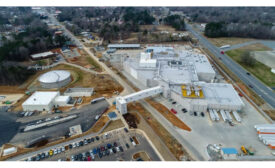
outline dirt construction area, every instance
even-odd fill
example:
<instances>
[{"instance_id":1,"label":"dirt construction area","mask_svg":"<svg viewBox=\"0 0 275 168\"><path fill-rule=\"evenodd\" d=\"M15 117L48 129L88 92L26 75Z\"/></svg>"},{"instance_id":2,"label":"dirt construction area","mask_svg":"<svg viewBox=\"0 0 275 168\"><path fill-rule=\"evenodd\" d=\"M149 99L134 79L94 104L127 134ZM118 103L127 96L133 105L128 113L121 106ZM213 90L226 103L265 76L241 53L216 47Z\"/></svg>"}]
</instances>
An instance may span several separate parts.
<instances>
[{"instance_id":1,"label":"dirt construction area","mask_svg":"<svg viewBox=\"0 0 275 168\"><path fill-rule=\"evenodd\" d=\"M25 95L23 94L1 94L0 92L0 106L13 105Z\"/></svg>"}]
</instances>

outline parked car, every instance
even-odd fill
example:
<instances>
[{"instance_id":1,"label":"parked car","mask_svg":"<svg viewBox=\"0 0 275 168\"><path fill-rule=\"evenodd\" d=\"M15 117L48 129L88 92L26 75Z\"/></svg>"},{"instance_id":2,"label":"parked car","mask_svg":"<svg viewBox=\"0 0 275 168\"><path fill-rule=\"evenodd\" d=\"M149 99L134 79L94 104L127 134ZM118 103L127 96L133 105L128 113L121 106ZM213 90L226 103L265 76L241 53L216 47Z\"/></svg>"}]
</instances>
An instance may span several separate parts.
<instances>
[{"instance_id":1,"label":"parked car","mask_svg":"<svg viewBox=\"0 0 275 168\"><path fill-rule=\"evenodd\" d=\"M113 145L115 147L117 147L117 143L115 141Z\"/></svg>"},{"instance_id":2,"label":"parked car","mask_svg":"<svg viewBox=\"0 0 275 168\"><path fill-rule=\"evenodd\" d=\"M35 159L37 161L39 161L41 159L40 154L38 154Z\"/></svg>"},{"instance_id":3,"label":"parked car","mask_svg":"<svg viewBox=\"0 0 275 168\"><path fill-rule=\"evenodd\" d=\"M45 152L45 158L49 157L49 152Z\"/></svg>"},{"instance_id":4,"label":"parked car","mask_svg":"<svg viewBox=\"0 0 275 168\"><path fill-rule=\"evenodd\" d=\"M54 153L53 151L54 155L58 154L58 153L57 149L54 149Z\"/></svg>"},{"instance_id":5,"label":"parked car","mask_svg":"<svg viewBox=\"0 0 275 168\"><path fill-rule=\"evenodd\" d=\"M128 143L126 143L126 147L129 148L130 147Z\"/></svg>"},{"instance_id":6,"label":"parked car","mask_svg":"<svg viewBox=\"0 0 275 168\"><path fill-rule=\"evenodd\" d=\"M72 146L74 148L77 146L76 143L73 143Z\"/></svg>"},{"instance_id":7,"label":"parked car","mask_svg":"<svg viewBox=\"0 0 275 168\"><path fill-rule=\"evenodd\" d=\"M123 152L124 152L124 151L122 147L123 146L119 146L120 151Z\"/></svg>"},{"instance_id":8,"label":"parked car","mask_svg":"<svg viewBox=\"0 0 275 168\"><path fill-rule=\"evenodd\" d=\"M176 104L178 102L174 101L173 100L172 104Z\"/></svg>"},{"instance_id":9,"label":"parked car","mask_svg":"<svg viewBox=\"0 0 275 168\"><path fill-rule=\"evenodd\" d=\"M107 148L109 149L113 146L110 144L111 143L107 144Z\"/></svg>"},{"instance_id":10,"label":"parked car","mask_svg":"<svg viewBox=\"0 0 275 168\"><path fill-rule=\"evenodd\" d=\"M88 144L87 139L84 139L84 145L87 145Z\"/></svg>"},{"instance_id":11,"label":"parked car","mask_svg":"<svg viewBox=\"0 0 275 168\"><path fill-rule=\"evenodd\" d=\"M172 108L171 111L173 114L177 114L177 111L176 110Z\"/></svg>"},{"instance_id":12,"label":"parked car","mask_svg":"<svg viewBox=\"0 0 275 168\"><path fill-rule=\"evenodd\" d=\"M194 112L194 116L197 116L197 112Z\"/></svg>"},{"instance_id":13,"label":"parked car","mask_svg":"<svg viewBox=\"0 0 275 168\"><path fill-rule=\"evenodd\" d=\"M63 152L65 151L65 147L63 145L61 148L62 153Z\"/></svg>"},{"instance_id":14,"label":"parked car","mask_svg":"<svg viewBox=\"0 0 275 168\"><path fill-rule=\"evenodd\" d=\"M205 116L203 112L201 112L201 116L204 117Z\"/></svg>"},{"instance_id":15,"label":"parked car","mask_svg":"<svg viewBox=\"0 0 275 168\"><path fill-rule=\"evenodd\" d=\"M128 133L128 129L126 128L124 128L124 130L127 134Z\"/></svg>"},{"instance_id":16,"label":"parked car","mask_svg":"<svg viewBox=\"0 0 275 168\"><path fill-rule=\"evenodd\" d=\"M41 153L41 159L44 159L45 157L45 153Z\"/></svg>"},{"instance_id":17,"label":"parked car","mask_svg":"<svg viewBox=\"0 0 275 168\"><path fill-rule=\"evenodd\" d=\"M95 147L93 150L93 154L97 154L97 149Z\"/></svg>"},{"instance_id":18,"label":"parked car","mask_svg":"<svg viewBox=\"0 0 275 168\"><path fill-rule=\"evenodd\" d=\"M50 150L49 153L50 156L52 156L54 152L52 151L54 150Z\"/></svg>"},{"instance_id":19,"label":"parked car","mask_svg":"<svg viewBox=\"0 0 275 168\"><path fill-rule=\"evenodd\" d=\"M71 149L73 148L73 145L71 144L68 145L70 150Z\"/></svg>"},{"instance_id":20,"label":"parked car","mask_svg":"<svg viewBox=\"0 0 275 168\"><path fill-rule=\"evenodd\" d=\"M95 157L93 153L92 152L91 157L94 161Z\"/></svg>"},{"instance_id":21,"label":"parked car","mask_svg":"<svg viewBox=\"0 0 275 168\"><path fill-rule=\"evenodd\" d=\"M86 157L90 156L90 152L86 152L85 155Z\"/></svg>"},{"instance_id":22,"label":"parked car","mask_svg":"<svg viewBox=\"0 0 275 168\"><path fill-rule=\"evenodd\" d=\"M83 146L84 145L83 141L81 141L79 142L80 146Z\"/></svg>"},{"instance_id":23,"label":"parked car","mask_svg":"<svg viewBox=\"0 0 275 168\"><path fill-rule=\"evenodd\" d=\"M113 150L111 149L109 149L111 155L113 152Z\"/></svg>"},{"instance_id":24,"label":"parked car","mask_svg":"<svg viewBox=\"0 0 275 168\"><path fill-rule=\"evenodd\" d=\"M112 148L113 153L116 153L117 152L115 148L116 147Z\"/></svg>"},{"instance_id":25,"label":"parked car","mask_svg":"<svg viewBox=\"0 0 275 168\"><path fill-rule=\"evenodd\" d=\"M131 137L129 138L132 143L133 141L133 139Z\"/></svg>"},{"instance_id":26,"label":"parked car","mask_svg":"<svg viewBox=\"0 0 275 168\"><path fill-rule=\"evenodd\" d=\"M94 142L94 138L91 138L91 142Z\"/></svg>"},{"instance_id":27,"label":"parked car","mask_svg":"<svg viewBox=\"0 0 275 168\"><path fill-rule=\"evenodd\" d=\"M105 147L103 146L101 146L100 149L101 152L105 151Z\"/></svg>"},{"instance_id":28,"label":"parked car","mask_svg":"<svg viewBox=\"0 0 275 168\"><path fill-rule=\"evenodd\" d=\"M120 148L117 146L116 148L117 152L120 152Z\"/></svg>"},{"instance_id":29,"label":"parked car","mask_svg":"<svg viewBox=\"0 0 275 168\"><path fill-rule=\"evenodd\" d=\"M248 72L245 74L250 75L250 73Z\"/></svg>"},{"instance_id":30,"label":"parked car","mask_svg":"<svg viewBox=\"0 0 275 168\"><path fill-rule=\"evenodd\" d=\"M96 138L97 141L100 139L97 135Z\"/></svg>"}]
</instances>

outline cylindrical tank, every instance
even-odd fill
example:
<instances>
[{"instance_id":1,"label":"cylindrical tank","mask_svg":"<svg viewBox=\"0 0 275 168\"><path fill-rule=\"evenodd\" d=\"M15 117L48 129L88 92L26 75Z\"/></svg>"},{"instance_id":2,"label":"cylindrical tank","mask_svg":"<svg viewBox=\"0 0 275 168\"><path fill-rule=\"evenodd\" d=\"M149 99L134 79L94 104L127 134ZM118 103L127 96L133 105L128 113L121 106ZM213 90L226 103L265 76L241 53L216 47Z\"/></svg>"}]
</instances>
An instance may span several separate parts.
<instances>
[{"instance_id":1,"label":"cylindrical tank","mask_svg":"<svg viewBox=\"0 0 275 168\"><path fill-rule=\"evenodd\" d=\"M41 75L39 78L40 85L44 88L59 88L64 86L70 83L71 81L71 75L69 71L61 70L53 70L55 71L50 71Z\"/></svg>"}]
</instances>

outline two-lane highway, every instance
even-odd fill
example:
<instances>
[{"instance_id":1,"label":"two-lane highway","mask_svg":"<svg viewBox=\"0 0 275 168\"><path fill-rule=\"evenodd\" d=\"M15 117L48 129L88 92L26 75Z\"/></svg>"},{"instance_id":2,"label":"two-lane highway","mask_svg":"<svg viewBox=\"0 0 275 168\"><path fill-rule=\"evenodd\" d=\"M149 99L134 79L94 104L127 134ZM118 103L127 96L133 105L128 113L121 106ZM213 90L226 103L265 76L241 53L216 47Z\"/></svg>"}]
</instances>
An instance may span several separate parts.
<instances>
[{"instance_id":1,"label":"two-lane highway","mask_svg":"<svg viewBox=\"0 0 275 168\"><path fill-rule=\"evenodd\" d=\"M187 30L191 32L200 42L203 46L207 48L210 52L214 54L215 57L220 58L223 64L224 64L237 76L248 86L256 93L261 97L273 108L275 108L275 93L268 87L252 75L248 75L246 70L243 68L228 56L226 54L222 54L220 53L220 49L215 46L211 43L204 37L193 29L189 24L186 24L186 26Z\"/></svg>"}]
</instances>

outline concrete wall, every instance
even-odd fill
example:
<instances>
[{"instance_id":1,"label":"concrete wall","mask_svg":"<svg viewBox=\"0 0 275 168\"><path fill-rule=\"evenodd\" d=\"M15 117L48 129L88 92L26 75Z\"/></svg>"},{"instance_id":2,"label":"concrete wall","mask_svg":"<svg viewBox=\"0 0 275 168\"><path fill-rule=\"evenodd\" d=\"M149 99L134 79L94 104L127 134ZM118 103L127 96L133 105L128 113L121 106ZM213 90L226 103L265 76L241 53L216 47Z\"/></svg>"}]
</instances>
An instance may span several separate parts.
<instances>
[{"instance_id":1,"label":"concrete wall","mask_svg":"<svg viewBox=\"0 0 275 168\"><path fill-rule=\"evenodd\" d=\"M43 111L43 110L47 111L51 111L54 105L52 101L51 103L50 103L47 105L22 105L24 111Z\"/></svg>"},{"instance_id":2,"label":"concrete wall","mask_svg":"<svg viewBox=\"0 0 275 168\"><path fill-rule=\"evenodd\" d=\"M215 73L200 72L197 73L197 74L200 81L211 82L214 78L215 77Z\"/></svg>"},{"instance_id":3,"label":"concrete wall","mask_svg":"<svg viewBox=\"0 0 275 168\"><path fill-rule=\"evenodd\" d=\"M93 92L80 92L76 91L75 93L74 91L69 93L64 92L65 97L66 96L77 97L89 97L93 95Z\"/></svg>"},{"instance_id":4,"label":"concrete wall","mask_svg":"<svg viewBox=\"0 0 275 168\"><path fill-rule=\"evenodd\" d=\"M62 81L55 83L46 83L40 82L40 85L44 88L60 88L64 86L65 86L71 82L71 77L68 78Z\"/></svg>"}]
</instances>

